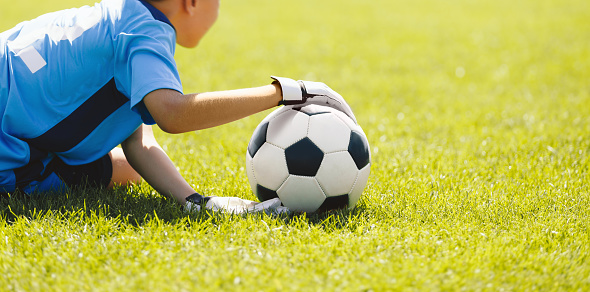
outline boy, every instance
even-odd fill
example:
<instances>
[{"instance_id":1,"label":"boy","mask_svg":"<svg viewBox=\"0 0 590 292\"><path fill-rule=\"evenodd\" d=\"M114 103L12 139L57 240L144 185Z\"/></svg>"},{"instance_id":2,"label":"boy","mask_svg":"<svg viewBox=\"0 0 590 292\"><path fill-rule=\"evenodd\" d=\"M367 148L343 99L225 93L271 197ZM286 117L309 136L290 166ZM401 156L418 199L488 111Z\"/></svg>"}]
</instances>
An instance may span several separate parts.
<instances>
[{"instance_id":1,"label":"boy","mask_svg":"<svg viewBox=\"0 0 590 292\"><path fill-rule=\"evenodd\" d=\"M222 209L237 213L263 210L280 210L280 201L258 203L237 198L200 196L182 177L153 136L151 125L156 124L167 133L182 133L221 125L282 104L317 103L327 104L343 111L354 119L352 112L342 97L322 83L275 77L273 84L254 88L184 95L173 55L176 44L194 48L217 19L220 0L106 0L93 6L54 12L20 24L0 35L0 193L9 193L18 189L27 193L59 190L84 182L107 187L139 182L142 178L160 193L172 197L188 209L200 209L201 205L214 210Z\"/></svg>"}]
</instances>

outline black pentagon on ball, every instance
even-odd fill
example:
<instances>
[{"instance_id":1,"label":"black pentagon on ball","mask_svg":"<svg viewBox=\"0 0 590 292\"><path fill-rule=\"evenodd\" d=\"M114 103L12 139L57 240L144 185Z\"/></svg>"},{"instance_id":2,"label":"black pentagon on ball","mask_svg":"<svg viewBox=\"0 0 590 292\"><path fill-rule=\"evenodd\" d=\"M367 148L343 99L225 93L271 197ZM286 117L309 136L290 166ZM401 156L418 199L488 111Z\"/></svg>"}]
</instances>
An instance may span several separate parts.
<instances>
[{"instance_id":1,"label":"black pentagon on ball","mask_svg":"<svg viewBox=\"0 0 590 292\"><path fill-rule=\"evenodd\" d=\"M257 152L260 148L266 141L267 131L269 123L270 122L266 122L266 123L259 125L255 130L248 146L248 151L251 157L254 157Z\"/></svg>"},{"instance_id":2,"label":"black pentagon on ball","mask_svg":"<svg viewBox=\"0 0 590 292\"><path fill-rule=\"evenodd\" d=\"M286 148L285 151L286 160L288 168L290 174L302 176L315 176L320 166L324 156L323 151L316 146L310 139L306 137Z\"/></svg>"},{"instance_id":3,"label":"black pentagon on ball","mask_svg":"<svg viewBox=\"0 0 590 292\"><path fill-rule=\"evenodd\" d=\"M370 163L370 152L368 143L366 139L360 134L354 131L352 131L349 144L348 151L352 157L356 165L359 170L361 169Z\"/></svg>"},{"instance_id":4,"label":"black pentagon on ball","mask_svg":"<svg viewBox=\"0 0 590 292\"><path fill-rule=\"evenodd\" d=\"M349 202L349 196L350 195L346 194L344 195L327 197L323 203L318 209L318 212L322 212L339 209L343 209L348 208Z\"/></svg>"},{"instance_id":5,"label":"black pentagon on ball","mask_svg":"<svg viewBox=\"0 0 590 292\"><path fill-rule=\"evenodd\" d=\"M260 185L257 185L256 189L256 193L259 200L262 202L272 199L277 198L278 196L278 194L274 191L270 189L264 187Z\"/></svg>"}]
</instances>

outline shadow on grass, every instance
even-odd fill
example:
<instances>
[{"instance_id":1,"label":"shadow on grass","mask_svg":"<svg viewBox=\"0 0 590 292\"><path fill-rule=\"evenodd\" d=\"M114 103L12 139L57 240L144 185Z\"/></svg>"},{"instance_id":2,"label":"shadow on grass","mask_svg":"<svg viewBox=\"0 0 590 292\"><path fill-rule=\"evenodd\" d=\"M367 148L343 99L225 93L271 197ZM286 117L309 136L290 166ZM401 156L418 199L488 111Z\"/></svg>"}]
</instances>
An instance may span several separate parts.
<instances>
[{"instance_id":1,"label":"shadow on grass","mask_svg":"<svg viewBox=\"0 0 590 292\"><path fill-rule=\"evenodd\" d=\"M77 213L81 213L85 216L97 215L103 217L119 218L133 225L141 225L153 218L157 218L165 222L171 222L186 216L178 205L173 200L158 195L154 195L149 192L138 192L131 189L123 188L110 189L86 187L79 187L64 193L45 193L28 195L18 191L0 198L0 219L10 224L19 218L27 218L32 219L50 213L65 215Z\"/></svg>"},{"instance_id":2,"label":"shadow on grass","mask_svg":"<svg viewBox=\"0 0 590 292\"><path fill-rule=\"evenodd\" d=\"M157 219L164 223L175 224L181 222L188 225L215 224L245 216L264 216L260 214L233 215L203 211L192 214L186 214L174 200L153 193L149 190L144 190L139 187L110 189L87 187L79 187L64 193L48 193L28 195L18 191L0 198L0 220L10 224L21 218L32 219L40 218L49 213L65 218L72 215L89 217L94 216L110 218L117 218L132 226L141 226L150 221ZM289 215L272 216L277 220L286 225L311 225L322 228L327 231L345 228L354 228L353 224L366 215L365 204L360 203L354 210L341 209L320 213L296 213Z\"/></svg>"}]
</instances>

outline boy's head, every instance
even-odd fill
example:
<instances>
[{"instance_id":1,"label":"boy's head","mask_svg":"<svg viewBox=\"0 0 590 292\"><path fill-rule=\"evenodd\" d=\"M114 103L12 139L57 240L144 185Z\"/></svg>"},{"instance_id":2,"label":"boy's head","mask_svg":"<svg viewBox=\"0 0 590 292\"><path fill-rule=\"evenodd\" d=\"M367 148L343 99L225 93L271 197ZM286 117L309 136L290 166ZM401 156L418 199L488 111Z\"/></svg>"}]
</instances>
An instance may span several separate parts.
<instances>
[{"instance_id":1,"label":"boy's head","mask_svg":"<svg viewBox=\"0 0 590 292\"><path fill-rule=\"evenodd\" d=\"M177 43L182 46L191 48L196 46L215 22L218 16L219 10L220 0L148 0L151 4L165 14L176 29L177 39Z\"/></svg>"}]
</instances>

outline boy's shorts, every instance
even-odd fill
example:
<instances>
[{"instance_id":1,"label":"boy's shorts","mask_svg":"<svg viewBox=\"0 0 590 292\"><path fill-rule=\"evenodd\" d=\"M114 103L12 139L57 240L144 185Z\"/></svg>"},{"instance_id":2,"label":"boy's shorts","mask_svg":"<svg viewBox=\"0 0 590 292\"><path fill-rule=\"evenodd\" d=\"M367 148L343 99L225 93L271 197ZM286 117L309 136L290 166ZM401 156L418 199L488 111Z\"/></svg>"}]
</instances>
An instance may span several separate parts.
<instances>
[{"instance_id":1,"label":"boy's shorts","mask_svg":"<svg viewBox=\"0 0 590 292\"><path fill-rule=\"evenodd\" d=\"M86 164L73 166L67 164L57 157L52 160L46 167L42 176L38 179L23 186L18 186L18 189L27 194L49 192L64 192L71 188L80 186L103 187L107 187L111 181L112 175L112 162L109 155L108 154L93 162Z\"/></svg>"},{"instance_id":2,"label":"boy's shorts","mask_svg":"<svg viewBox=\"0 0 590 292\"><path fill-rule=\"evenodd\" d=\"M55 174L69 187L82 186L86 184L90 186L103 187L107 187L111 181L112 177L112 162L109 155L107 154L96 161L86 164L73 166L65 164L61 159L55 158L48 166L48 171L49 171Z\"/></svg>"}]
</instances>

